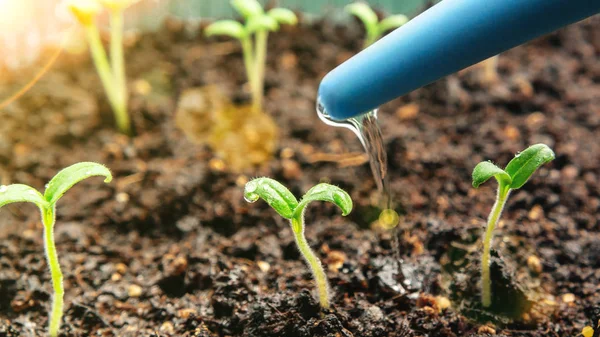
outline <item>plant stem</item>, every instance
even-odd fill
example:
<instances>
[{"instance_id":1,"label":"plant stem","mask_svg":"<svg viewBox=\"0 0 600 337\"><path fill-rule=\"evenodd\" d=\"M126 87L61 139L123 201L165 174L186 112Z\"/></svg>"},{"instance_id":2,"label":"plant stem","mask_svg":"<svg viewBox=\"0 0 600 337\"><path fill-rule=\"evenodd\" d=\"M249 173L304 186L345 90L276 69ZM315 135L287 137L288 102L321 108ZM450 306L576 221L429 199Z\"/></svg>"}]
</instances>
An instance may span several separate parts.
<instances>
[{"instance_id":1,"label":"plant stem","mask_svg":"<svg viewBox=\"0 0 600 337\"><path fill-rule=\"evenodd\" d=\"M119 130L124 133L128 133L129 132L127 112L122 109L118 102L115 81L111 68L108 62L107 56L101 41L99 31L96 24L91 24L85 27L91 54L96 68L115 116Z\"/></svg>"},{"instance_id":2,"label":"plant stem","mask_svg":"<svg viewBox=\"0 0 600 337\"><path fill-rule=\"evenodd\" d=\"M110 55L113 73L113 77L115 80L115 90L116 95L115 99L117 107L115 113L118 127L123 133L130 134L130 122L127 110L127 103L128 97L125 72L125 65L123 47L123 10L113 10L110 14L110 27L111 31L110 50Z\"/></svg>"},{"instance_id":3,"label":"plant stem","mask_svg":"<svg viewBox=\"0 0 600 337\"><path fill-rule=\"evenodd\" d=\"M483 244L484 244L482 259L482 305L488 308L491 304L491 291L490 268L490 252L493 239L493 232L495 227L498 222L503 209L510 192L510 187L500 184L498 188L497 197L488 219L486 231Z\"/></svg>"},{"instance_id":4,"label":"plant stem","mask_svg":"<svg viewBox=\"0 0 600 337\"><path fill-rule=\"evenodd\" d=\"M42 209L42 220L44 227L44 240L46 256L51 274L51 277L54 293L52 304L52 308L49 320L49 335L52 337L57 337L60 326L63 313L63 299L64 295L63 280L63 275L61 271L56 250L53 231L55 222L55 205Z\"/></svg>"},{"instance_id":5,"label":"plant stem","mask_svg":"<svg viewBox=\"0 0 600 337\"><path fill-rule=\"evenodd\" d=\"M256 31L256 57L255 64L256 86L253 93L253 104L254 108L258 111L262 111L262 104L264 92L264 84L266 63L268 32L267 30Z\"/></svg>"},{"instance_id":6,"label":"plant stem","mask_svg":"<svg viewBox=\"0 0 600 337\"><path fill-rule=\"evenodd\" d=\"M257 92L255 61L254 54L254 50L251 36L247 36L241 40L243 55L244 63L248 80L250 87L252 96L253 108L253 112L255 112L254 105L256 101L256 92Z\"/></svg>"},{"instance_id":7,"label":"plant stem","mask_svg":"<svg viewBox=\"0 0 600 337\"><path fill-rule=\"evenodd\" d=\"M376 25L372 27L366 27L366 37L364 43L363 49L365 49L375 42L376 42L379 36L379 29Z\"/></svg>"},{"instance_id":8,"label":"plant stem","mask_svg":"<svg viewBox=\"0 0 600 337\"><path fill-rule=\"evenodd\" d=\"M292 218L292 227L295 239L301 253L310 267L316 282L319 295L320 306L324 308L329 308L329 288L325 272L321 263L309 246L304 234L304 227L303 214L296 218Z\"/></svg>"}]
</instances>

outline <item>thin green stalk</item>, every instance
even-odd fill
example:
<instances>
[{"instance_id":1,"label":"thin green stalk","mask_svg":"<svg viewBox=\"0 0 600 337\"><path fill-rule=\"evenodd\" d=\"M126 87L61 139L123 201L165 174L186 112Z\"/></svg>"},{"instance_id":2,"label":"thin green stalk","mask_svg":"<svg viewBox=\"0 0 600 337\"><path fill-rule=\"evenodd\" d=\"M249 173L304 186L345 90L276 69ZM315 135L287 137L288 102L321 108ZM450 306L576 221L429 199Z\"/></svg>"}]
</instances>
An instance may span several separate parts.
<instances>
[{"instance_id":1,"label":"thin green stalk","mask_svg":"<svg viewBox=\"0 0 600 337\"><path fill-rule=\"evenodd\" d=\"M241 40L243 54L243 58L247 76L251 91L253 106L253 112L258 111L255 104L256 100L257 90L257 86L256 79L257 77L255 65L254 49L251 36L249 36L242 39Z\"/></svg>"},{"instance_id":2,"label":"thin green stalk","mask_svg":"<svg viewBox=\"0 0 600 337\"><path fill-rule=\"evenodd\" d=\"M46 208L42 209L42 220L44 227L44 236L45 250L49 267L51 274L51 278L54 291L51 313L49 320L49 335L52 337L57 337L60 326L63 313L63 299L64 295L63 280L63 275L58 260L54 239L54 235L53 231L55 222L55 206L53 205Z\"/></svg>"},{"instance_id":3,"label":"thin green stalk","mask_svg":"<svg viewBox=\"0 0 600 337\"><path fill-rule=\"evenodd\" d=\"M363 49L365 49L375 42L376 42L380 35L377 27L373 27L369 28L367 26L366 32L366 36Z\"/></svg>"},{"instance_id":4,"label":"thin green stalk","mask_svg":"<svg viewBox=\"0 0 600 337\"><path fill-rule=\"evenodd\" d=\"M487 227L484 239L484 247L482 257L482 303L484 307L489 307L491 304L491 290L490 267L490 251L493 238L493 233L510 193L510 187L501 185L498 187L498 191L496 201L492 209L488 220Z\"/></svg>"},{"instance_id":5,"label":"thin green stalk","mask_svg":"<svg viewBox=\"0 0 600 337\"><path fill-rule=\"evenodd\" d=\"M309 246L304 234L304 230L303 215L296 218L292 218L292 224L295 240L303 257L305 258L314 276L317 286L320 304L324 308L329 308L329 292L326 274L321 263Z\"/></svg>"},{"instance_id":6,"label":"thin green stalk","mask_svg":"<svg viewBox=\"0 0 600 337\"><path fill-rule=\"evenodd\" d=\"M262 110L262 104L264 92L264 80L265 76L266 60L268 40L268 30L256 31L256 55L255 64L256 86L255 91L253 95L253 103L254 107L260 111Z\"/></svg>"},{"instance_id":7,"label":"thin green stalk","mask_svg":"<svg viewBox=\"0 0 600 337\"><path fill-rule=\"evenodd\" d=\"M112 70L108 61L106 53L101 41L99 31L96 24L91 24L86 26L86 33L92 57L103 86L116 119L117 125L120 131L127 134L129 133L129 121L126 110L119 104L116 85Z\"/></svg>"},{"instance_id":8,"label":"thin green stalk","mask_svg":"<svg viewBox=\"0 0 600 337\"><path fill-rule=\"evenodd\" d=\"M123 19L123 10L115 10L110 13L110 27L111 31L110 50L110 55L113 73L113 77L115 80L115 90L116 98L115 98L117 107L115 112L118 126L121 131L127 134L130 134L130 122L127 110L127 100L128 100L124 60L123 43L123 32L124 28Z\"/></svg>"}]
</instances>

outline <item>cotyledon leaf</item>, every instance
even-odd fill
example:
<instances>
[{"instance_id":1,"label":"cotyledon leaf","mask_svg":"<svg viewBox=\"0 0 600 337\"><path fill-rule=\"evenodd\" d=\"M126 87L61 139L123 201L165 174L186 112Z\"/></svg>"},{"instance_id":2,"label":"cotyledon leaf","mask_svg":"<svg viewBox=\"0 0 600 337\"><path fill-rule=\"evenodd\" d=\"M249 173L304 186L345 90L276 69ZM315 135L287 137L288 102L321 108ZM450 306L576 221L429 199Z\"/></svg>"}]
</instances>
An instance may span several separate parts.
<instances>
[{"instance_id":1,"label":"cotyledon leaf","mask_svg":"<svg viewBox=\"0 0 600 337\"><path fill-rule=\"evenodd\" d=\"M505 170L510 176L512 180L510 187L513 189L517 189L523 186L538 168L554 159L556 154L545 144L536 144L529 147L515 156L508 164L505 169Z\"/></svg>"},{"instance_id":2,"label":"cotyledon leaf","mask_svg":"<svg viewBox=\"0 0 600 337\"><path fill-rule=\"evenodd\" d=\"M19 184L13 184L11 185L0 185L0 207L12 203L25 202L29 202L33 203L43 210L48 204L43 195L33 188L27 185Z\"/></svg>"},{"instance_id":3,"label":"cotyledon leaf","mask_svg":"<svg viewBox=\"0 0 600 337\"><path fill-rule=\"evenodd\" d=\"M477 188L483 183L490 179L490 178L495 177L501 185L508 186L510 185L512 180L508 173L503 170L491 162L487 161L477 164L472 173L472 183L473 187Z\"/></svg>"},{"instance_id":4,"label":"cotyledon leaf","mask_svg":"<svg viewBox=\"0 0 600 337\"><path fill-rule=\"evenodd\" d=\"M105 177L104 183L109 183L112 179L112 175L109 169L100 164L91 162L82 162L70 166L62 170L54 176L48 184L44 193L44 197L48 203L52 205L57 202L64 193L77 183L87 178L95 176L101 176Z\"/></svg>"},{"instance_id":5,"label":"cotyledon leaf","mask_svg":"<svg viewBox=\"0 0 600 337\"><path fill-rule=\"evenodd\" d=\"M313 201L325 201L330 202L338 206L342 211L342 215L346 216L351 212L353 205L351 198L347 192L336 186L324 183L316 185L305 194L299 204L294 213L294 217L299 216L300 214L308 204Z\"/></svg>"},{"instance_id":6,"label":"cotyledon leaf","mask_svg":"<svg viewBox=\"0 0 600 337\"><path fill-rule=\"evenodd\" d=\"M256 202L259 198L265 200L278 214L287 219L291 219L294 211L298 205L298 202L294 196L285 186L273 179L264 177L251 180L245 186L244 197L247 202Z\"/></svg>"}]
</instances>

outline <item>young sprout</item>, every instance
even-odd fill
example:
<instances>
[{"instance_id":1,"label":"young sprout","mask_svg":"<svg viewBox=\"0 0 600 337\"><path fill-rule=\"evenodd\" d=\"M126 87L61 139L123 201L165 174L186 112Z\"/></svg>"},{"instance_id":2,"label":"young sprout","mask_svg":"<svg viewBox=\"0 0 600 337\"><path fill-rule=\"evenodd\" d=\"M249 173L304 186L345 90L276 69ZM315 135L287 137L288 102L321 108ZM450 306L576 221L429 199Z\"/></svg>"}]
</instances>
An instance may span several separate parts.
<instances>
[{"instance_id":1,"label":"young sprout","mask_svg":"<svg viewBox=\"0 0 600 337\"><path fill-rule=\"evenodd\" d=\"M287 219L290 220L296 243L302 255L308 264L312 272L317 285L320 304L323 308L329 308L329 288L327 278L321 263L310 247L304 235L304 212L307 205L313 201L327 201L335 204L341 209L344 216L350 213L352 209L352 201L348 193L338 187L328 184L322 183L315 186L308 191L299 202L289 190L277 181L269 178L258 178L252 180L246 184L244 194L245 201L254 202L260 198L266 201L278 214Z\"/></svg>"},{"instance_id":2,"label":"young sprout","mask_svg":"<svg viewBox=\"0 0 600 337\"><path fill-rule=\"evenodd\" d=\"M517 154L508 164L504 170L488 161L480 162L474 169L472 175L473 182L472 183L473 187L477 188L483 183L493 177L497 180L498 184L497 198L489 216L487 223L487 227L483 242L484 246L482 258L482 303L484 307L489 307L491 303L490 257L490 249L493 237L493 232L511 191L522 187L539 167L551 161L556 157L554 153L546 144L536 144Z\"/></svg>"},{"instance_id":3,"label":"young sprout","mask_svg":"<svg viewBox=\"0 0 600 337\"><path fill-rule=\"evenodd\" d=\"M268 33L277 31L281 24L295 25L298 21L296 15L292 11L282 8L275 8L265 12L260 4L257 0L232 0L231 5L241 14L245 21L245 25L233 20L226 20L218 21L208 26L205 31L206 36L224 35L232 37L239 40L242 46L243 58L247 76L251 91L254 111L262 112L262 106L267 47Z\"/></svg>"},{"instance_id":4,"label":"young sprout","mask_svg":"<svg viewBox=\"0 0 600 337\"><path fill-rule=\"evenodd\" d=\"M378 40L382 35L384 33L389 30L395 29L403 25L409 21L407 16L401 14L389 16L383 20L379 21L376 13L371 9L367 3L359 2L358 2L347 5L344 11L359 18L364 24L366 32L366 38L364 44L364 48L366 48Z\"/></svg>"},{"instance_id":5,"label":"young sprout","mask_svg":"<svg viewBox=\"0 0 600 337\"><path fill-rule=\"evenodd\" d=\"M46 185L46 189L43 195L33 188L29 186L21 184L16 184L5 186L0 186L0 207L11 203L24 202L30 202L36 205L39 209L41 213L42 222L44 226L44 245L54 291L53 302L49 320L49 335L52 337L57 337L63 312L63 298L64 294L63 281L63 277L59 263L53 235L55 220L55 212L56 204L61 197L75 184L87 178L94 176L104 176L106 184L112 180L112 176L109 170L102 165L96 163L86 162L82 162L71 166L64 169L52 178L50 182Z\"/></svg>"},{"instance_id":6,"label":"young sprout","mask_svg":"<svg viewBox=\"0 0 600 337\"><path fill-rule=\"evenodd\" d=\"M67 7L84 28L94 63L114 113L118 129L124 134L131 134L130 121L127 110L128 92L127 94L123 47L123 12L126 8L139 0L67 0ZM102 44L98 27L96 23L96 17L102 10L101 5L109 10L110 24L110 64L106 52Z\"/></svg>"}]
</instances>

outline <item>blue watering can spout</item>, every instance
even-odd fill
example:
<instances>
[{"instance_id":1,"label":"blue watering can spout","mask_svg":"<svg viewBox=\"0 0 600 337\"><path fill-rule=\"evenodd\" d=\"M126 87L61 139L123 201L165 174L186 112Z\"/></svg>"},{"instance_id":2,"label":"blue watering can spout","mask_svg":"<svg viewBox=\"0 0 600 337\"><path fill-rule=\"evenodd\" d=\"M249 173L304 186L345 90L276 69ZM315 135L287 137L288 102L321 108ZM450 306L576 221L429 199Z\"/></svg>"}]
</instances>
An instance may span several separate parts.
<instances>
[{"instance_id":1,"label":"blue watering can spout","mask_svg":"<svg viewBox=\"0 0 600 337\"><path fill-rule=\"evenodd\" d=\"M600 0L444 0L431 8L339 66L324 77L319 88L319 102L330 117L338 121L364 114L393 99L403 95L443 77L537 37L600 12Z\"/></svg>"}]
</instances>

